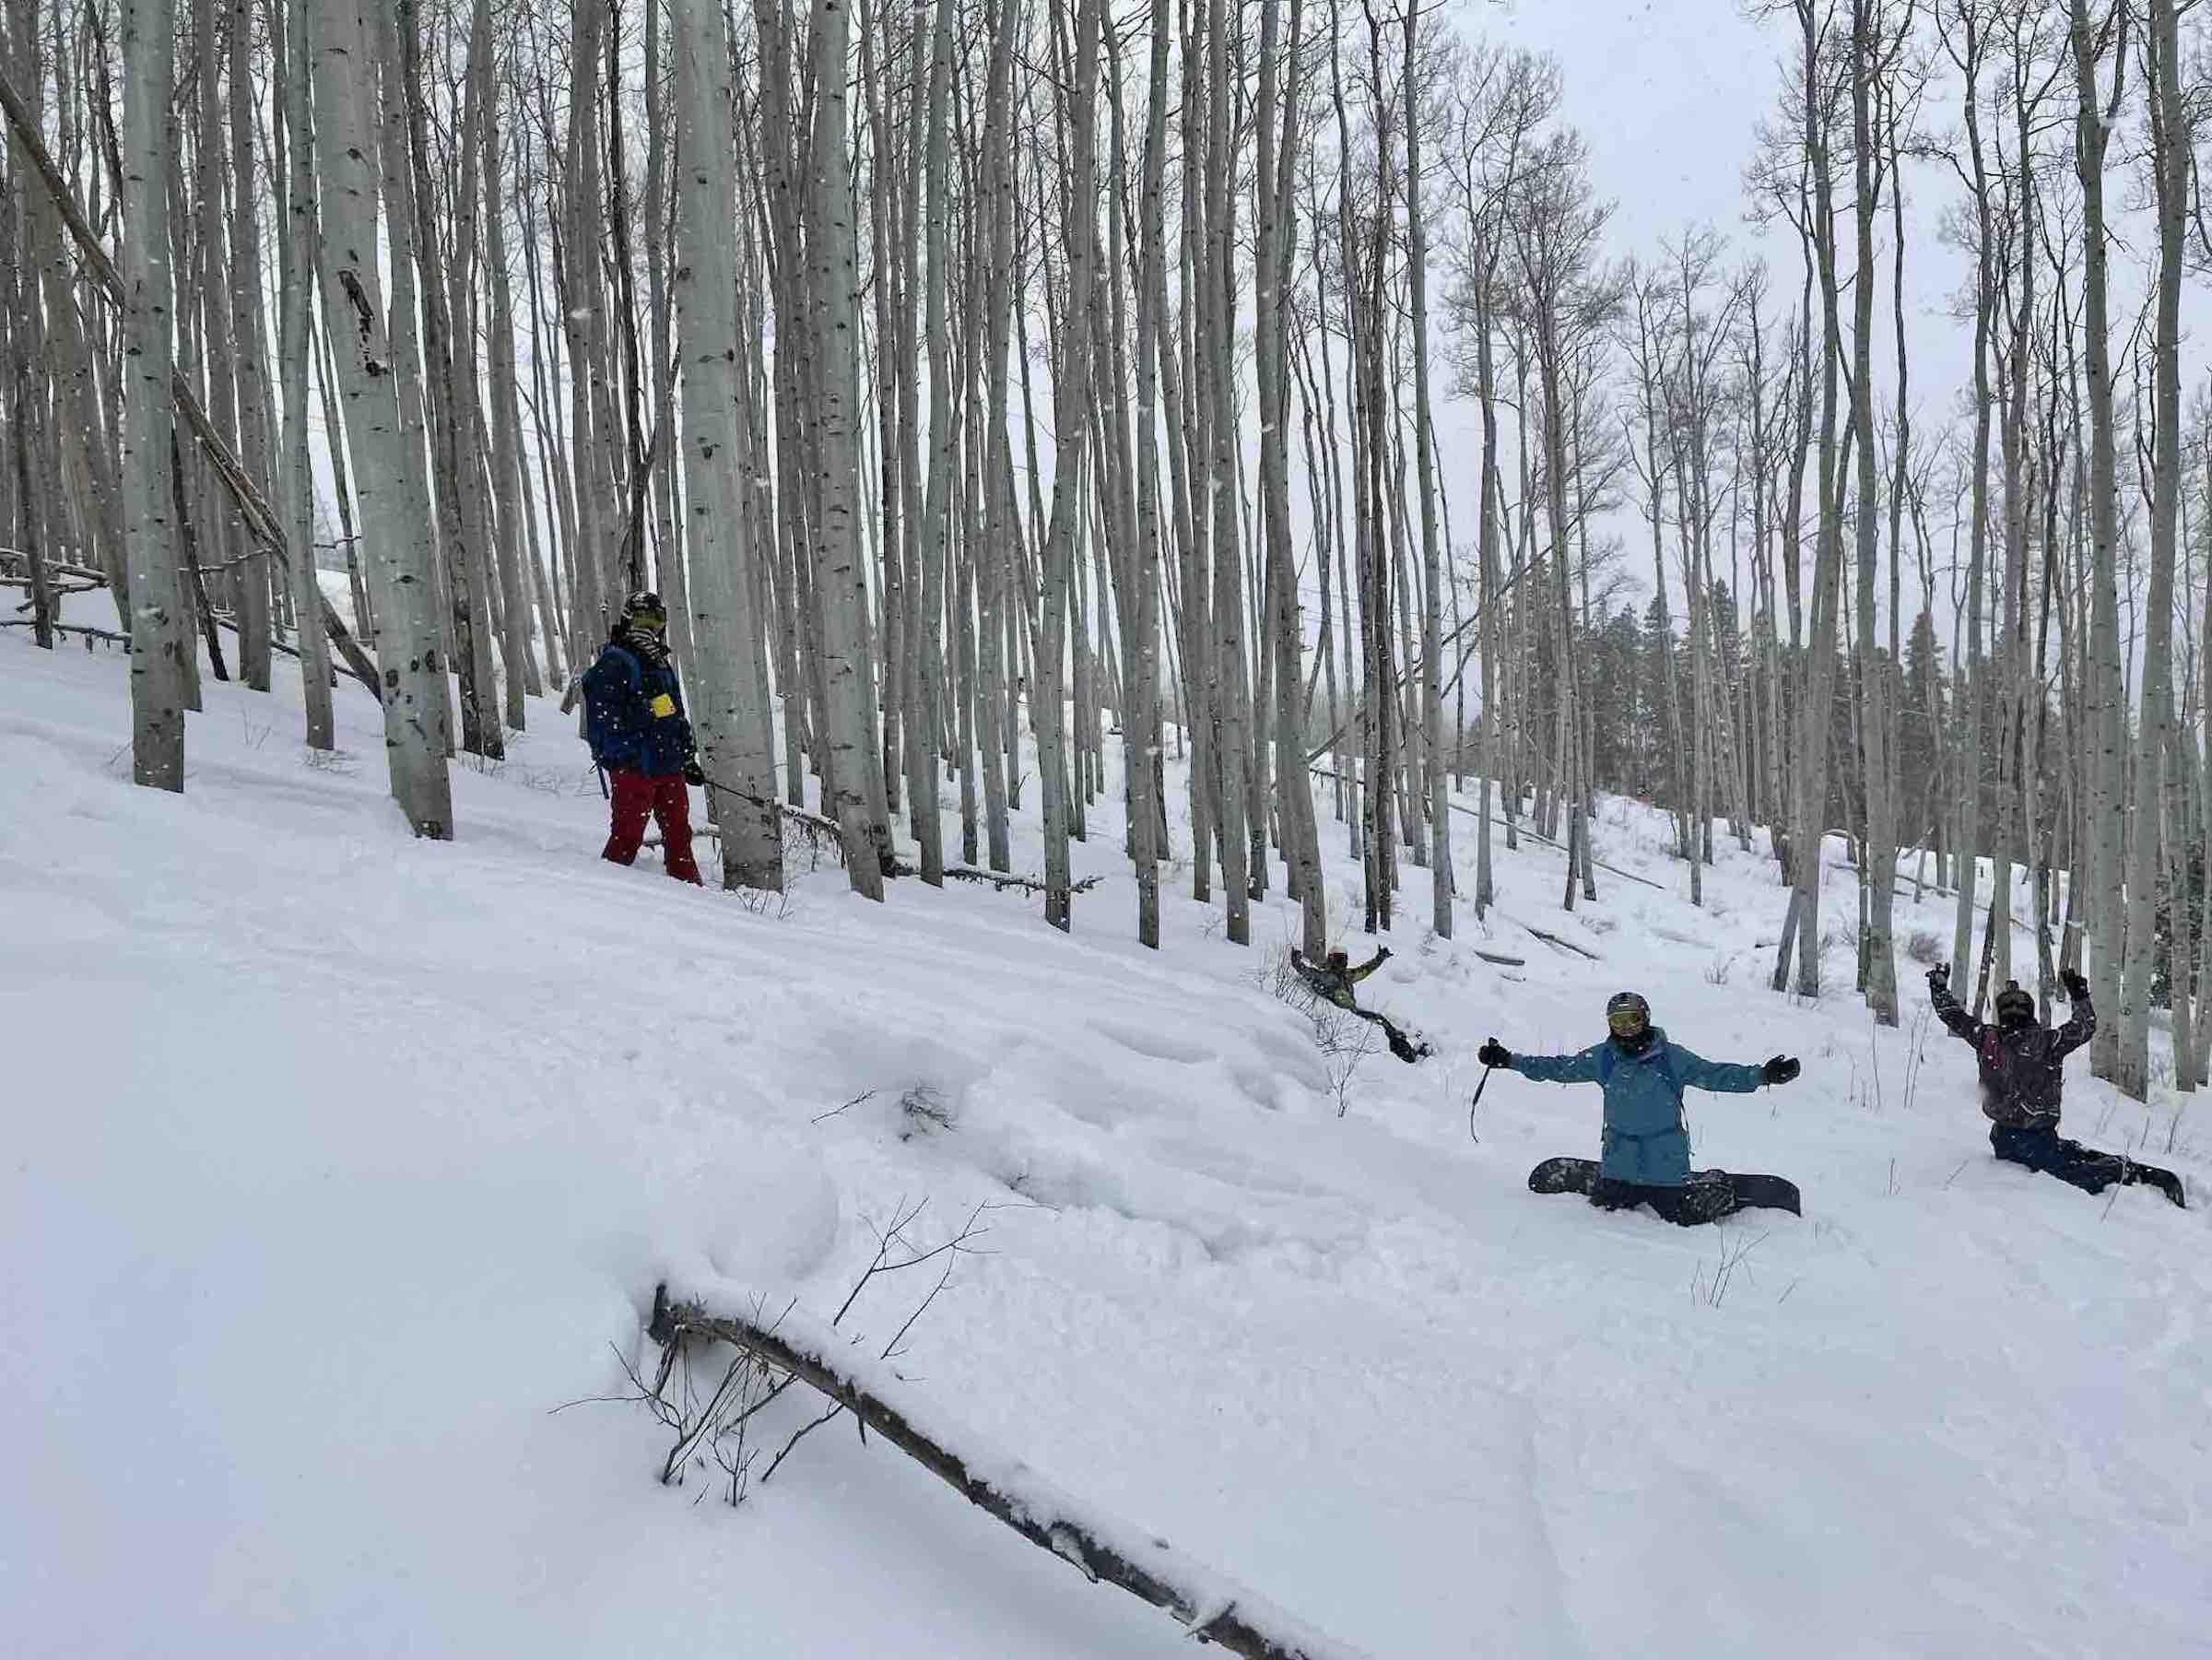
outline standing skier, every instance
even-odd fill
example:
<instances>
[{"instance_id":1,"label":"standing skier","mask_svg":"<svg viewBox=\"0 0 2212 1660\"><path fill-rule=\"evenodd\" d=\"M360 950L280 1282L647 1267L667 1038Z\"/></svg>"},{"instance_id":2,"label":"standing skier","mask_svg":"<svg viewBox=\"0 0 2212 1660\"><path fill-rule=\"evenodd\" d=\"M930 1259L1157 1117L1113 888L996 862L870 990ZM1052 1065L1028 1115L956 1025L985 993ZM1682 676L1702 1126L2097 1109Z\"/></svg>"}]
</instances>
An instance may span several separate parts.
<instances>
[{"instance_id":1,"label":"standing skier","mask_svg":"<svg viewBox=\"0 0 2212 1660\"><path fill-rule=\"evenodd\" d=\"M1531 1190L1546 1193L1584 1191L1594 1204L1610 1209L1649 1204L1663 1219L1686 1226L1715 1220L1749 1202L1780 1202L1783 1208L1796 1210L1796 1191L1786 1183L1787 1202L1768 1199L1774 1178L1731 1177L1721 1171L1693 1171L1682 1096L1687 1087L1740 1094L1794 1080L1801 1070L1796 1059L1777 1055L1760 1065L1712 1063L1673 1042L1651 1022L1649 1004L1637 993L1622 992L1606 1006L1609 1038L1579 1054L1562 1056L1515 1056L1493 1037L1483 1044L1477 1057L1485 1066L1510 1068L1536 1082L1598 1082L1605 1091L1601 1160L1595 1167L1582 1160L1548 1160L1530 1175Z\"/></svg>"},{"instance_id":2,"label":"standing skier","mask_svg":"<svg viewBox=\"0 0 2212 1660\"><path fill-rule=\"evenodd\" d=\"M1948 965L1938 964L1927 976L1932 1008L1946 1028L1975 1049L1979 1064L1983 1112L1992 1122L1990 1139L1995 1157L2055 1177L2094 1195L2114 1183L2152 1184L2178 1206L2185 1204L2182 1183L2174 1172L2088 1148L2058 1136L2065 1057L2088 1042L2098 1028L2088 983L2077 971L2064 971L2060 978L2072 1007L2068 1020L2054 1030L2038 1020L2035 996L2010 980L1994 1000L1994 1026L1979 1021L1960 1005L1950 990Z\"/></svg>"},{"instance_id":3,"label":"standing skier","mask_svg":"<svg viewBox=\"0 0 2212 1660\"><path fill-rule=\"evenodd\" d=\"M1309 964L1295 947L1290 951L1290 962L1309 989L1318 997L1342 1011L1382 1027L1393 1054L1409 1065L1432 1053L1426 1043L1417 1044L1380 1012L1359 1007L1352 988L1377 970L1392 955L1387 947L1379 947L1372 959L1356 968L1349 965L1347 953L1338 948L1328 951L1323 965Z\"/></svg>"},{"instance_id":4,"label":"standing skier","mask_svg":"<svg viewBox=\"0 0 2212 1660\"><path fill-rule=\"evenodd\" d=\"M595 763L606 771L612 786L610 835L601 856L611 862L630 865L641 848L649 816L657 820L663 835L665 867L668 876L695 884L702 882L692 851L687 784L705 782L696 761L694 740L665 640L666 612L658 594L642 590L630 595L606 646L581 681L586 703L586 733Z\"/></svg>"}]
</instances>

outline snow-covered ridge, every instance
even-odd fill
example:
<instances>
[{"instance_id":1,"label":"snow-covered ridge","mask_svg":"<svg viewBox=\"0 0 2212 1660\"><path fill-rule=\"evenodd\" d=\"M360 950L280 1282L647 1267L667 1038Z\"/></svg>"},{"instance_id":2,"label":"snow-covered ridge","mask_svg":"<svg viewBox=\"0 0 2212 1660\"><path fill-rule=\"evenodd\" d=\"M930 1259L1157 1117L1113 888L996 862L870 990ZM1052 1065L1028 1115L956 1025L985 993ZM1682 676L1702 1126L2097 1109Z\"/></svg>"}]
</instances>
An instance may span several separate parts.
<instances>
[{"instance_id":1,"label":"snow-covered ridge","mask_svg":"<svg viewBox=\"0 0 2212 1660\"><path fill-rule=\"evenodd\" d=\"M182 799L129 785L121 662L0 641L0 1027L10 1039L0 1367L0 1629L24 1655L649 1654L697 1648L773 1656L1167 1655L1179 1628L1016 1539L885 1448L825 1429L736 1511L654 1483L665 1438L632 1407L565 1403L621 1393L654 1284L759 1288L826 1320L903 1207L939 1238L981 1205L989 1231L905 1340L901 1376L1053 1487L1145 1525L1321 1630L1377 1655L2203 1654L2212 1619L2207 1221L2135 1189L2097 1200L1989 1159L1967 1050L1932 1029L1876 1033L1848 990L1849 876L1830 877L1836 995L1807 1007L1763 989L1779 900L1769 865L1726 853L1695 911L1653 815L1607 803L1600 851L1666 891L1615 879L1573 920L1557 912L1559 854L1500 852L1502 916L1430 940L1424 873L1407 868L1393 960L1362 991L1440 1046L1423 1065L1331 1057L1261 981L1291 921L1271 902L1242 952L1187 898L1163 904L1163 951L1137 948L1108 803L1077 868L1108 877L1061 938L1021 896L898 883L881 909L850 898L834 872L800 882L783 914L595 862L605 812L574 740L550 721L495 775L456 771L456 843L414 842L386 801L372 709L340 699L347 768L305 759L295 698L209 686ZM1494 1077L1467 1136L1480 1039L1536 1052L1594 1042L1606 993L1640 988L1675 1034L1715 1059L1800 1054L1804 1080L1749 1098L1692 1098L1700 1162L1791 1174L1807 1211L1687 1231L1524 1191L1538 1157L1594 1149L1595 1096ZM2180 1098L2127 1105L2075 1065L2065 1122L2084 1139L2151 1148L2202 1189L2212 1139ZM928 1288L892 1280L868 1290L842 1324L881 1347ZM1356 869L1325 823L1334 909L1354 915ZM1583 944L1596 961L1542 946L1506 915ZM1936 900L1899 929L1946 927Z\"/></svg>"}]
</instances>

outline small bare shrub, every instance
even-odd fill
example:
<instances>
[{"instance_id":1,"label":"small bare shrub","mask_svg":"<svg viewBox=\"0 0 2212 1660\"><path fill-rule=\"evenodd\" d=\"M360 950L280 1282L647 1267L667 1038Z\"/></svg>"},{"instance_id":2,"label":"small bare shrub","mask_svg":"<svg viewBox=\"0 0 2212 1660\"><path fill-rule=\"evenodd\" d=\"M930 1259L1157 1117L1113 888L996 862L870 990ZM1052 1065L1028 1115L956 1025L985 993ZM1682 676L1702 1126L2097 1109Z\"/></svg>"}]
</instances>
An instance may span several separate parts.
<instances>
[{"instance_id":1,"label":"small bare shrub","mask_svg":"<svg viewBox=\"0 0 2212 1660\"><path fill-rule=\"evenodd\" d=\"M1715 951L1703 971L1703 978L1707 983L1718 987L1729 983L1735 960L1725 949Z\"/></svg>"},{"instance_id":2,"label":"small bare shrub","mask_svg":"<svg viewBox=\"0 0 2212 1660\"><path fill-rule=\"evenodd\" d=\"M935 1087L925 1080L913 1083L900 1098L900 1107L907 1127L900 1132L900 1140L910 1140L915 1136L931 1135L956 1128L956 1117Z\"/></svg>"},{"instance_id":3,"label":"small bare shrub","mask_svg":"<svg viewBox=\"0 0 2212 1660\"><path fill-rule=\"evenodd\" d=\"M1944 944L1936 932L1929 930L1914 930L1907 940L1906 954L1909 960L1924 968L1930 967L1944 960Z\"/></svg>"}]
</instances>

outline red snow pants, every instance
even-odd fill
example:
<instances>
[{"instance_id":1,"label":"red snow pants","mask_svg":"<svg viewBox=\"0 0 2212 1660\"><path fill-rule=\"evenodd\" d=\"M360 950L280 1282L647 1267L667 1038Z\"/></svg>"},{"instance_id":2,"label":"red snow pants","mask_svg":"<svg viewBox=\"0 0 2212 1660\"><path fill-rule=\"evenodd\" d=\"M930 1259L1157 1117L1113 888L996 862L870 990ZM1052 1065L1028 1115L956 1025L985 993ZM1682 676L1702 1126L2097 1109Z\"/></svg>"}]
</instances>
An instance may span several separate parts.
<instances>
[{"instance_id":1,"label":"red snow pants","mask_svg":"<svg viewBox=\"0 0 2212 1660\"><path fill-rule=\"evenodd\" d=\"M653 779L632 771L612 769L611 832L602 854L606 860L628 866L633 863L641 848L649 816L657 821L663 836L665 872L669 877L701 885L701 877L693 856L687 782L681 775Z\"/></svg>"}]
</instances>

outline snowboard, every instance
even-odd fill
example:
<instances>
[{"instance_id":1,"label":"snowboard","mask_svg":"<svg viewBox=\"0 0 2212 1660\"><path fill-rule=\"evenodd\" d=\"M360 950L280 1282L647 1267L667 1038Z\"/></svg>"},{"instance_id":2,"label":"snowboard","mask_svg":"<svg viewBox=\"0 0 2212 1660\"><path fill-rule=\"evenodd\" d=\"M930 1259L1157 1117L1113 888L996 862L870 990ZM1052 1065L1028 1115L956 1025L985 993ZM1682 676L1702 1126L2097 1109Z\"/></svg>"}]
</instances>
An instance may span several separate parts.
<instances>
[{"instance_id":1,"label":"snowboard","mask_svg":"<svg viewBox=\"0 0 2212 1660\"><path fill-rule=\"evenodd\" d=\"M1692 1171L1685 1187L1695 1193L1692 1208L1711 1208L1714 1219L1742 1208L1773 1208L1802 1216L1800 1192L1794 1183L1776 1175L1712 1170ZM1542 1194L1571 1193L1590 1196L1599 1176L1599 1164L1594 1160L1557 1156L1540 1162L1531 1172L1527 1182L1532 1192ZM1724 1187L1725 1198L1711 1190Z\"/></svg>"},{"instance_id":2,"label":"snowboard","mask_svg":"<svg viewBox=\"0 0 2212 1660\"><path fill-rule=\"evenodd\" d=\"M2168 1198L2176 1207L2187 1208L2183 1183L2176 1173L2164 1168L2141 1163L2130 1160L2126 1165L2127 1172L2124 1179L2127 1183L2149 1186Z\"/></svg>"}]
</instances>

